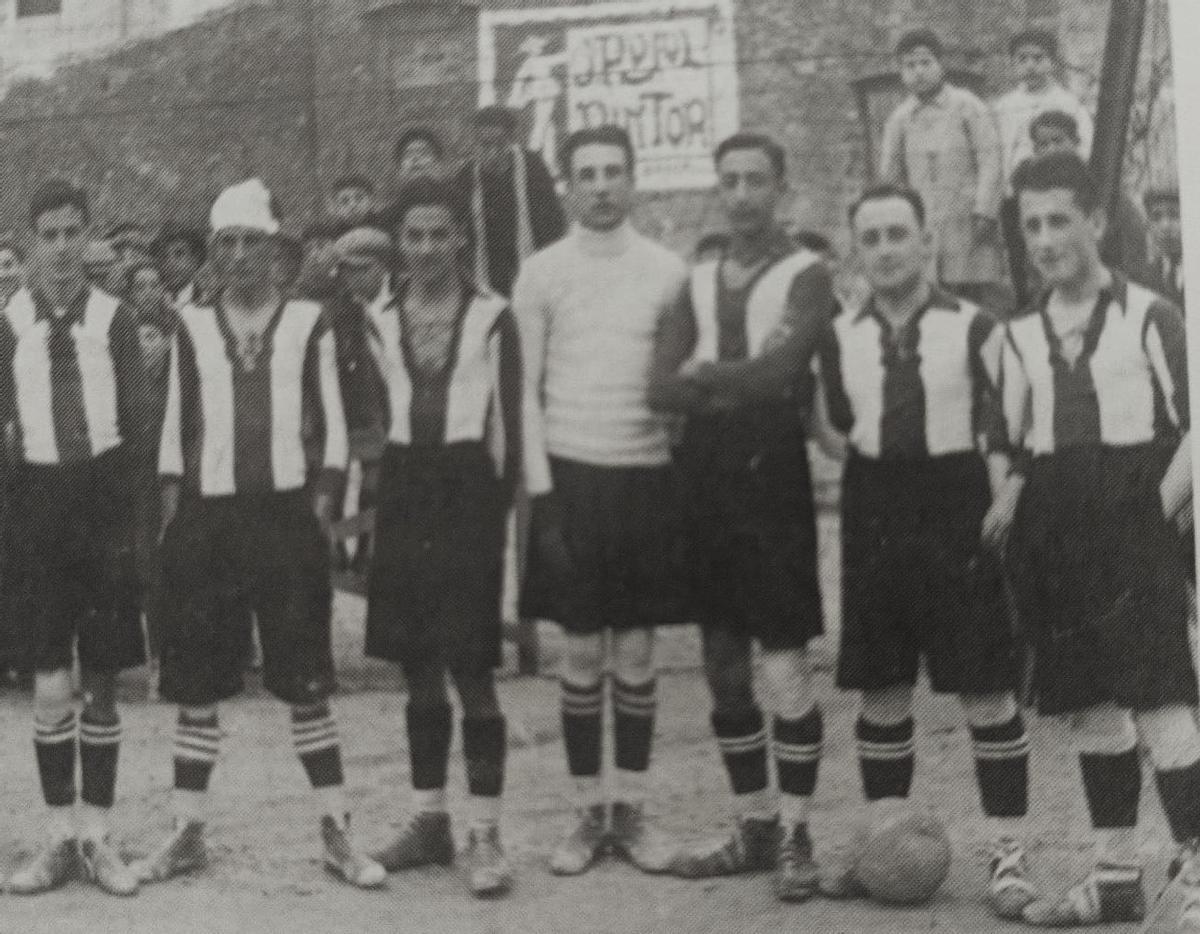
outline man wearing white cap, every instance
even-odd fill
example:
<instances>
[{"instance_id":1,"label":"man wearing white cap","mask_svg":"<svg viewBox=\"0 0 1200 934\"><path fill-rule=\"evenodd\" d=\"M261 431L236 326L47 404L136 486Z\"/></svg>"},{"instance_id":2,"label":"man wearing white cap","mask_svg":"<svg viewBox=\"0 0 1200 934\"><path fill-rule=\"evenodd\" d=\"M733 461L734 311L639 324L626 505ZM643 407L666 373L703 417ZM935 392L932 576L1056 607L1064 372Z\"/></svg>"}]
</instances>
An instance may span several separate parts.
<instances>
[{"instance_id":1,"label":"man wearing white cap","mask_svg":"<svg viewBox=\"0 0 1200 934\"><path fill-rule=\"evenodd\" d=\"M175 829L162 848L134 867L141 879L156 882L197 868L205 863L203 798L217 757L219 736L217 704L241 691L247 606L256 613L262 645L265 688L290 706L295 749L320 802L324 866L352 885L371 888L384 882L384 869L352 848L348 834L339 737L327 700L334 683L330 639L331 603L327 535L333 491L339 488L347 457L346 431L336 370L334 337L318 304L285 298L271 276L279 226L268 190L254 178L224 191L212 206L210 257L221 286L210 304L183 307L173 350L159 469L164 482L162 697L180 704L174 749ZM315 426L321 456L314 498L306 491L305 426Z\"/></svg>"}]
</instances>

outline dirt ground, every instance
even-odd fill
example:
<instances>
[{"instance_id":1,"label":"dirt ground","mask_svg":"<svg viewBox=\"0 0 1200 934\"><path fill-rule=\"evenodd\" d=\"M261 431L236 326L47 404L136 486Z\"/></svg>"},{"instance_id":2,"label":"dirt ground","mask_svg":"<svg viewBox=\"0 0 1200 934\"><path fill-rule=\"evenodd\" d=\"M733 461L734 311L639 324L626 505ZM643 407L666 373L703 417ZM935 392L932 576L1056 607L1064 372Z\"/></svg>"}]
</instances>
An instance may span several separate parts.
<instances>
[{"instance_id":1,"label":"dirt ground","mask_svg":"<svg viewBox=\"0 0 1200 934\"><path fill-rule=\"evenodd\" d=\"M96 932L262 932L290 934L391 931L526 934L821 932L827 934L942 931L981 934L1017 928L994 921L982 906L983 862L978 850L981 832L969 745L955 702L919 694L916 799L935 808L947 825L956 851L951 876L931 904L902 911L860 902L783 906L772 899L767 875L698 882L643 876L629 866L607 861L579 879L551 877L544 863L567 814L565 767L559 734L556 683L547 677L504 680L501 694L512 732L503 835L516 867L517 885L509 899L484 903L469 899L457 871L439 869L392 876L385 891L363 894L336 883L320 870L315 810L290 745L286 711L251 684L247 697L222 709L226 740L213 782L210 868L194 877L144 889L135 899L115 900L79 882L37 899L0 895L0 934ZM387 667L364 664L361 658L362 605L355 597L338 598L336 642L344 687L337 700L356 837L369 848L387 842L406 814L408 771L402 727L404 699ZM653 763L653 814L680 841L698 841L730 826L727 783L707 724L708 695L697 671L698 637L689 626L667 633L661 643L660 709ZM125 732L114 829L128 855L148 851L168 828L173 708L145 701L144 672L132 672L123 683ZM1088 863L1087 825L1074 758L1067 753L1063 724L1033 719L1032 806L1022 829L1038 879L1050 887L1064 883ZM10 740L0 763L0 872L9 873L37 842L42 812L31 746L31 709L28 696L0 695L0 734ZM818 851L839 840L860 793L853 739L854 706L830 682L831 635L814 647L827 735L813 822ZM1143 808L1149 888L1160 886L1168 852L1162 816L1148 780ZM456 747L451 766L452 802L464 800L461 758ZM836 580L836 548L823 548L823 579ZM546 671L554 670L554 629L544 628ZM836 621L835 587L826 586L831 620ZM829 516L821 522L826 544L836 530Z\"/></svg>"}]
</instances>

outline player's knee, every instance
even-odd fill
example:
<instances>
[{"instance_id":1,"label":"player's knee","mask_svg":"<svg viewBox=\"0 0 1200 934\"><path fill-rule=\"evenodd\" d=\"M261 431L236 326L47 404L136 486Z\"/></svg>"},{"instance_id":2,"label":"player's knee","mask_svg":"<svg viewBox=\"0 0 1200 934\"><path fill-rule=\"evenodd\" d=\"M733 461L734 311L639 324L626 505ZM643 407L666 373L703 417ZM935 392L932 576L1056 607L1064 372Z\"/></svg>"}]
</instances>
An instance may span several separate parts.
<instances>
[{"instance_id":1,"label":"player's knee","mask_svg":"<svg viewBox=\"0 0 1200 934\"><path fill-rule=\"evenodd\" d=\"M178 711L178 720L182 723L211 723L215 725L218 720L218 706L214 704L202 706L179 706Z\"/></svg>"},{"instance_id":2,"label":"player's knee","mask_svg":"<svg viewBox=\"0 0 1200 934\"><path fill-rule=\"evenodd\" d=\"M1011 722L1018 712L1015 696L1010 692L982 694L961 694L960 698L968 724L972 727L980 728L997 726Z\"/></svg>"},{"instance_id":3,"label":"player's knee","mask_svg":"<svg viewBox=\"0 0 1200 934\"><path fill-rule=\"evenodd\" d=\"M908 685L897 685L892 687L876 691L864 691L861 696L860 709L860 718L869 723L880 726L899 724L909 720L913 714L913 688Z\"/></svg>"},{"instance_id":4,"label":"player's knee","mask_svg":"<svg viewBox=\"0 0 1200 934\"><path fill-rule=\"evenodd\" d=\"M34 689L34 698L35 718L37 722L50 725L59 723L72 713L74 705L70 672L65 669L48 672L37 672L35 676Z\"/></svg>"},{"instance_id":5,"label":"player's knee","mask_svg":"<svg viewBox=\"0 0 1200 934\"><path fill-rule=\"evenodd\" d=\"M453 678L464 718L490 718L500 716L500 711L494 675L491 671L475 674L454 674Z\"/></svg>"},{"instance_id":6,"label":"player's knee","mask_svg":"<svg viewBox=\"0 0 1200 934\"><path fill-rule=\"evenodd\" d=\"M594 684L601 676L603 664L603 638L600 633L589 635L568 635L565 640L562 668L562 678L570 684L585 685Z\"/></svg>"},{"instance_id":7,"label":"player's knee","mask_svg":"<svg viewBox=\"0 0 1200 934\"><path fill-rule=\"evenodd\" d=\"M1134 717L1138 735L1147 748L1155 768L1161 771L1180 769L1200 761L1200 733L1193 710L1183 705L1172 705L1167 707L1136 713Z\"/></svg>"},{"instance_id":8,"label":"player's knee","mask_svg":"<svg viewBox=\"0 0 1200 934\"><path fill-rule=\"evenodd\" d=\"M115 723L118 719L116 708L116 675L111 672L94 672L83 670L81 679L82 683L83 714L92 723Z\"/></svg>"},{"instance_id":9,"label":"player's knee","mask_svg":"<svg viewBox=\"0 0 1200 934\"><path fill-rule=\"evenodd\" d=\"M651 680L654 675L653 652L654 643L652 631L639 629L614 634L612 648L614 673L617 679L628 685L641 685Z\"/></svg>"},{"instance_id":10,"label":"player's knee","mask_svg":"<svg viewBox=\"0 0 1200 934\"><path fill-rule=\"evenodd\" d=\"M1070 715L1070 726L1072 743L1077 753L1115 755L1127 752L1136 747L1138 738L1133 719L1129 711L1107 702Z\"/></svg>"},{"instance_id":11,"label":"player's knee","mask_svg":"<svg viewBox=\"0 0 1200 934\"><path fill-rule=\"evenodd\" d=\"M771 695L776 714L787 719L799 719L808 714L816 704L812 689L811 671L806 652L798 649L789 650L764 652L762 657L763 673Z\"/></svg>"}]
</instances>

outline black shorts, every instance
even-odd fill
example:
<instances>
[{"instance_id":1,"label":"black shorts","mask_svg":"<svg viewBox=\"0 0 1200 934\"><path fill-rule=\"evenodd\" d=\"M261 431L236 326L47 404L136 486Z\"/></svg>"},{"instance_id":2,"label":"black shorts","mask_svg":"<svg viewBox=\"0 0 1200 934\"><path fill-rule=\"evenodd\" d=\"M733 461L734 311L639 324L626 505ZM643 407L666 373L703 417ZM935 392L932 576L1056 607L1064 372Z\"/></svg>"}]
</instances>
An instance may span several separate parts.
<instances>
[{"instance_id":1,"label":"black shorts","mask_svg":"<svg viewBox=\"0 0 1200 934\"><path fill-rule=\"evenodd\" d=\"M77 648L81 668L109 673L138 666L144 661L135 542L134 497L130 478L132 466L125 450L118 448L85 462L58 466L22 465L15 468L11 478L9 519L6 538L8 564L5 585L10 637L17 642L4 652L17 667L51 671L72 667Z\"/></svg>"},{"instance_id":2,"label":"black shorts","mask_svg":"<svg viewBox=\"0 0 1200 934\"><path fill-rule=\"evenodd\" d=\"M389 445L383 452L375 527L376 547L369 578L365 654L401 664L407 672L434 667L477 674L497 667L501 660L501 596L507 512L510 498L507 485L497 478L491 457L480 444L459 444L426 450Z\"/></svg>"},{"instance_id":3,"label":"black shorts","mask_svg":"<svg viewBox=\"0 0 1200 934\"><path fill-rule=\"evenodd\" d=\"M170 702L199 707L232 697L241 691L250 613L255 613L262 647L264 686L275 696L291 704L311 704L327 698L334 686L330 628L332 599L328 545L304 491L207 498L186 495L166 534L162 549L162 593L157 603L162 615L161 695Z\"/></svg>"},{"instance_id":4,"label":"black shorts","mask_svg":"<svg viewBox=\"0 0 1200 934\"><path fill-rule=\"evenodd\" d=\"M711 464L682 452L680 461L684 476L686 562L689 574L689 613L702 627L722 629L758 640L765 650L799 649L824 631L817 558L818 544L812 488L806 448L802 440L741 470L710 470Z\"/></svg>"},{"instance_id":5,"label":"black shorts","mask_svg":"<svg viewBox=\"0 0 1200 934\"><path fill-rule=\"evenodd\" d=\"M643 628L686 622L676 473L669 467L601 467L551 457L551 473L565 541L572 564L570 580L561 580L532 548L521 598L522 617L557 621L571 634L592 634L607 628L617 630Z\"/></svg>"},{"instance_id":6,"label":"black shorts","mask_svg":"<svg viewBox=\"0 0 1200 934\"><path fill-rule=\"evenodd\" d=\"M1138 712L1172 704L1197 704L1197 684L1187 633L1189 605L1185 572L1177 554L1178 540L1163 515L1158 489L1164 451L1154 445L1122 448L1078 447L1034 460L1019 506L1009 554L1022 623L1029 629L1036 649L1035 686L1040 713L1065 714L1109 701Z\"/></svg>"},{"instance_id":7,"label":"black shorts","mask_svg":"<svg viewBox=\"0 0 1200 934\"><path fill-rule=\"evenodd\" d=\"M1000 560L981 546L981 524L991 501L987 472L982 457L972 452L909 462L880 462L851 454L842 482L842 630L836 684L843 689L870 691L915 684L923 656L932 690L941 693L993 693L1015 688L1015 646Z\"/></svg>"}]
</instances>

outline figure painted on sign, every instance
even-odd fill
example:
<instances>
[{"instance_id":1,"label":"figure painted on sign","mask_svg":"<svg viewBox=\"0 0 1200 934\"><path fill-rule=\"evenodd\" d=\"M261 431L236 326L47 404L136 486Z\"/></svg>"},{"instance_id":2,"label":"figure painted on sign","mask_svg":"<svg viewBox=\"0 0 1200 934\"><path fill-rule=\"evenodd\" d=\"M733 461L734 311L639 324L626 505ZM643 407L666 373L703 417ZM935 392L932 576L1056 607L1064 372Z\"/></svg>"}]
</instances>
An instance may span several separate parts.
<instances>
[{"instance_id":1,"label":"figure painted on sign","mask_svg":"<svg viewBox=\"0 0 1200 934\"><path fill-rule=\"evenodd\" d=\"M563 85L553 72L566 65L565 53L547 53L548 37L531 34L522 43L518 49L525 57L515 73L507 105L520 111L533 104L533 116L527 148L540 152L547 165L557 166L558 129L553 118L555 107L563 91Z\"/></svg>"}]
</instances>

